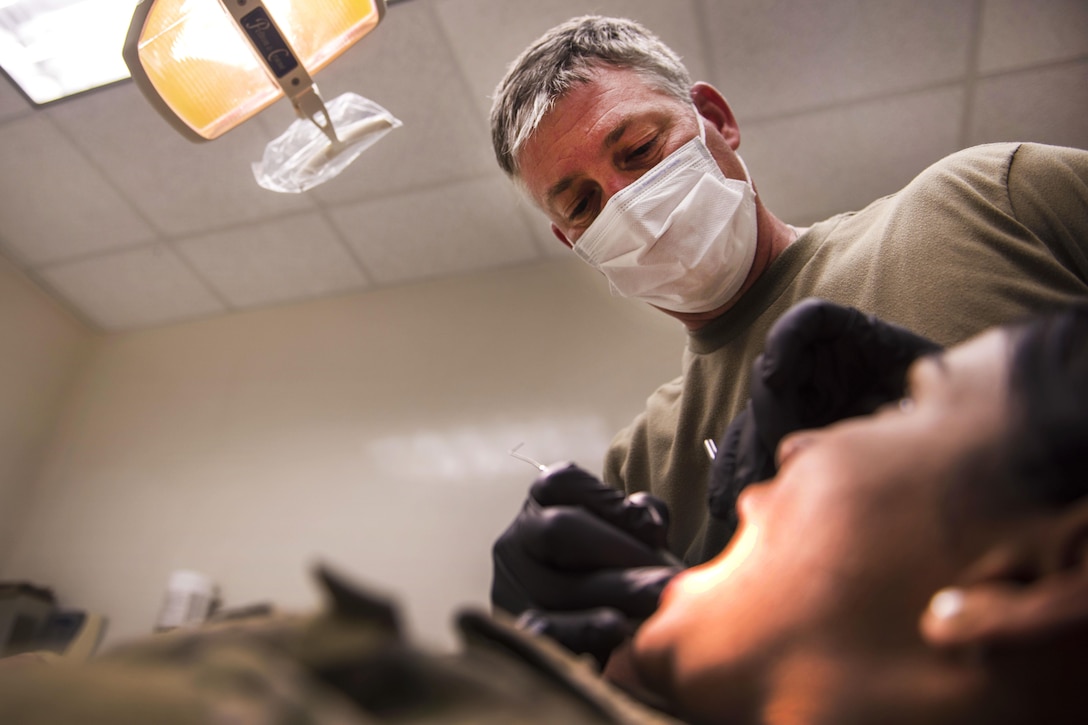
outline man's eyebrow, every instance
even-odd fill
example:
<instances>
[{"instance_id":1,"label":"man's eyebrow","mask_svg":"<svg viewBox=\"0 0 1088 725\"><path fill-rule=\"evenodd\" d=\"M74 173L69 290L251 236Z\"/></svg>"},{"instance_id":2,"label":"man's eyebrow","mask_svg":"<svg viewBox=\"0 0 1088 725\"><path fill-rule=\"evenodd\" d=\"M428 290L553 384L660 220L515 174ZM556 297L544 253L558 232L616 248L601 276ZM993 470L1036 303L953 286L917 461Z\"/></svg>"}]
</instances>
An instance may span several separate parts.
<instances>
[{"instance_id":1,"label":"man's eyebrow","mask_svg":"<svg viewBox=\"0 0 1088 725\"><path fill-rule=\"evenodd\" d=\"M545 200L548 207L554 207L555 199L568 190L574 183L576 176L572 174L562 178L548 190Z\"/></svg>"},{"instance_id":2,"label":"man's eyebrow","mask_svg":"<svg viewBox=\"0 0 1088 725\"><path fill-rule=\"evenodd\" d=\"M602 148L606 149L617 143L630 125L632 120L629 116L622 119L618 125L611 131L607 134L602 144Z\"/></svg>"}]
</instances>

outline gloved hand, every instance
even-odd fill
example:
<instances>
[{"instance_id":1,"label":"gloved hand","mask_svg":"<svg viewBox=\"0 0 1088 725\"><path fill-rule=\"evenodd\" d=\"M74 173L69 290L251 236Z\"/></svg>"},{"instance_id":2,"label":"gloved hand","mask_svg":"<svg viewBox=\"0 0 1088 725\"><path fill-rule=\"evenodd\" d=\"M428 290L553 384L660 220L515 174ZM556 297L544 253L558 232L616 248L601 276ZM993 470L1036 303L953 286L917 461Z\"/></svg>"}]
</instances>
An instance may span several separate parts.
<instances>
[{"instance_id":1,"label":"gloved hand","mask_svg":"<svg viewBox=\"0 0 1088 725\"><path fill-rule=\"evenodd\" d=\"M575 652L590 652L602 663L610 650L633 631L634 624L652 613L667 582L683 567L665 548L669 514L663 502L649 494L639 493L627 496L572 463L550 466L534 483L518 516L493 545L492 605L515 615L523 614L522 625L548 635Z\"/></svg>"},{"instance_id":2,"label":"gloved hand","mask_svg":"<svg viewBox=\"0 0 1088 725\"><path fill-rule=\"evenodd\" d=\"M780 440L793 431L824 426L839 420L872 412L882 405L903 396L906 371L915 358L941 350L939 345L910 331L847 307L811 297L797 304L779 318L768 333L764 349L753 365L750 401L740 415L732 421L720 439L709 482L709 504L712 516L736 525L735 499L746 485L773 477L776 471L775 453Z\"/></svg>"},{"instance_id":3,"label":"gloved hand","mask_svg":"<svg viewBox=\"0 0 1088 725\"><path fill-rule=\"evenodd\" d=\"M613 651L634 634L635 624L616 609L605 607L573 612L547 612L535 609L527 609L516 619L516 626L523 630L548 637L574 652L593 656L602 670Z\"/></svg>"}]
</instances>

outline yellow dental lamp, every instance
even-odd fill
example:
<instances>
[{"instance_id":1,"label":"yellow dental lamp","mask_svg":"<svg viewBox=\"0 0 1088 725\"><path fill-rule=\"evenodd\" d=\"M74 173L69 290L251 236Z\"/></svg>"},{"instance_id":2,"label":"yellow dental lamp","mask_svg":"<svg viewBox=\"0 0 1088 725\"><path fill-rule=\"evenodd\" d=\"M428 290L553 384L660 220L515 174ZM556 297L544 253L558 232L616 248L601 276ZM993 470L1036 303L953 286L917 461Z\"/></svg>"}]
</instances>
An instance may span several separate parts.
<instances>
[{"instance_id":1,"label":"yellow dental lamp","mask_svg":"<svg viewBox=\"0 0 1088 725\"><path fill-rule=\"evenodd\" d=\"M385 0L143 0L135 9L122 54L137 86L161 115L184 136L194 141L210 141L241 124L286 94L301 117L310 119L335 141L328 114L311 77L378 25L387 10Z\"/></svg>"},{"instance_id":2,"label":"yellow dental lamp","mask_svg":"<svg viewBox=\"0 0 1088 725\"><path fill-rule=\"evenodd\" d=\"M137 86L152 105L182 136L197 142L213 140L257 114L283 96L288 97L300 118L266 147L261 161L252 165L257 184L277 192L301 193L336 176L356 157L401 122L375 102L348 92L326 104L313 81L313 76L378 25L386 12L386 0L142 0L134 12L122 54Z\"/></svg>"}]
</instances>

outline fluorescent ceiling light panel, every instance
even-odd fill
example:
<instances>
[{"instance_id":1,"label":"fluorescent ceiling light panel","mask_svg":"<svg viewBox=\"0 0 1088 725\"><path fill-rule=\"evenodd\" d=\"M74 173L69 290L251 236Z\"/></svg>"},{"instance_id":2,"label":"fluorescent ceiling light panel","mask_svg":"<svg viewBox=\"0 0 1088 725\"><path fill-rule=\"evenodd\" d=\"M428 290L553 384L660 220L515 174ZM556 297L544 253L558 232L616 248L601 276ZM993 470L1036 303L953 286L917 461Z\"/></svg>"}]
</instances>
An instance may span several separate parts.
<instances>
[{"instance_id":1,"label":"fluorescent ceiling light panel","mask_svg":"<svg viewBox=\"0 0 1088 725\"><path fill-rule=\"evenodd\" d=\"M137 0L0 0L0 66L33 103L42 104L127 78L130 73L122 57L122 48Z\"/></svg>"}]
</instances>

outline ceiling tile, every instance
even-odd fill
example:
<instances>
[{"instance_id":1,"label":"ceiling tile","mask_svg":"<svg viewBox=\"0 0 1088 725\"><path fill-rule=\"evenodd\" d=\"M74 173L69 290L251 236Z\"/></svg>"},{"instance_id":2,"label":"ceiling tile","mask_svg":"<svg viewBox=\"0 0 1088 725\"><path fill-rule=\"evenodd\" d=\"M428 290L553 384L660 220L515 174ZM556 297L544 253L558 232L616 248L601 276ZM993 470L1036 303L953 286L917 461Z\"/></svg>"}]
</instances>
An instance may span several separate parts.
<instances>
[{"instance_id":1,"label":"ceiling tile","mask_svg":"<svg viewBox=\"0 0 1088 725\"><path fill-rule=\"evenodd\" d=\"M1058 60L1070 59L1088 54L1088 2L1082 0L987 0L984 5L979 57L979 71L986 72L1008 70Z\"/></svg>"},{"instance_id":2,"label":"ceiling tile","mask_svg":"<svg viewBox=\"0 0 1088 725\"><path fill-rule=\"evenodd\" d=\"M390 284L530 261L540 257L531 233L516 210L517 201L508 182L498 175L490 178L333 209L329 213L373 280L380 284Z\"/></svg>"},{"instance_id":3,"label":"ceiling tile","mask_svg":"<svg viewBox=\"0 0 1088 725\"><path fill-rule=\"evenodd\" d=\"M849 107L742 126L743 143L740 149L765 204L785 222L805 225L840 212L859 209L877 198L900 189L927 166L958 148L963 92L951 88L853 105Z\"/></svg>"},{"instance_id":4,"label":"ceiling tile","mask_svg":"<svg viewBox=\"0 0 1088 725\"><path fill-rule=\"evenodd\" d=\"M35 264L150 241L155 233L120 195L115 188L84 155L39 111L0 126L0 217L3 221L0 236L13 258L25 264Z\"/></svg>"},{"instance_id":5,"label":"ceiling tile","mask_svg":"<svg viewBox=\"0 0 1088 725\"><path fill-rule=\"evenodd\" d=\"M986 79L977 85L970 134L972 144L999 141L1031 141L1084 148L1088 148L1088 61Z\"/></svg>"},{"instance_id":6,"label":"ceiling tile","mask_svg":"<svg viewBox=\"0 0 1088 725\"><path fill-rule=\"evenodd\" d=\"M261 126L245 124L212 141L198 144L186 140L155 112L133 83L125 83L83 96L77 102L61 103L47 111L157 228L168 234L180 236L205 231L221 225L263 220L280 215L312 209L314 204L304 195L282 194L266 190L256 184L250 164L259 160L269 139Z\"/></svg>"},{"instance_id":7,"label":"ceiling tile","mask_svg":"<svg viewBox=\"0 0 1088 725\"><path fill-rule=\"evenodd\" d=\"M358 265L326 219L319 213L307 213L264 224L245 226L176 243L179 253L190 262L194 270L234 306L244 307L309 298L366 286L366 281Z\"/></svg>"},{"instance_id":8,"label":"ceiling tile","mask_svg":"<svg viewBox=\"0 0 1088 725\"><path fill-rule=\"evenodd\" d=\"M700 40L700 25L694 4L690 0L663 3L658 0L600 0L589 5L582 0L562 0L543 3L499 2L492 0L438 0L434 5L459 62L470 80L471 93L483 119L488 116L493 92L511 62L533 41L552 27L568 19L589 13L632 18L644 24L683 57L694 79L706 78L707 67Z\"/></svg>"},{"instance_id":9,"label":"ceiling tile","mask_svg":"<svg viewBox=\"0 0 1088 725\"><path fill-rule=\"evenodd\" d=\"M445 183L450 180L477 177L494 169L484 120L478 113L429 3L409 2L391 7L380 26L317 75L316 81L326 102L345 92L354 92L384 107L405 125L392 131L366 151L336 178L312 190L313 196L325 205L343 204L370 197ZM264 121L282 131L293 118L289 105L279 104Z\"/></svg>"},{"instance_id":10,"label":"ceiling tile","mask_svg":"<svg viewBox=\"0 0 1088 725\"><path fill-rule=\"evenodd\" d=\"M783 112L802 110L897 91L911 90L961 77L966 72L972 27L972 0L820 0L752 0L744 2L706 2L707 25L714 29L715 42L712 48L717 83L741 121Z\"/></svg>"},{"instance_id":11,"label":"ceiling tile","mask_svg":"<svg viewBox=\"0 0 1088 725\"><path fill-rule=\"evenodd\" d=\"M53 289L105 330L119 330L162 324L224 311L224 307L177 257L164 246L159 245L46 268L38 272Z\"/></svg>"}]
</instances>

